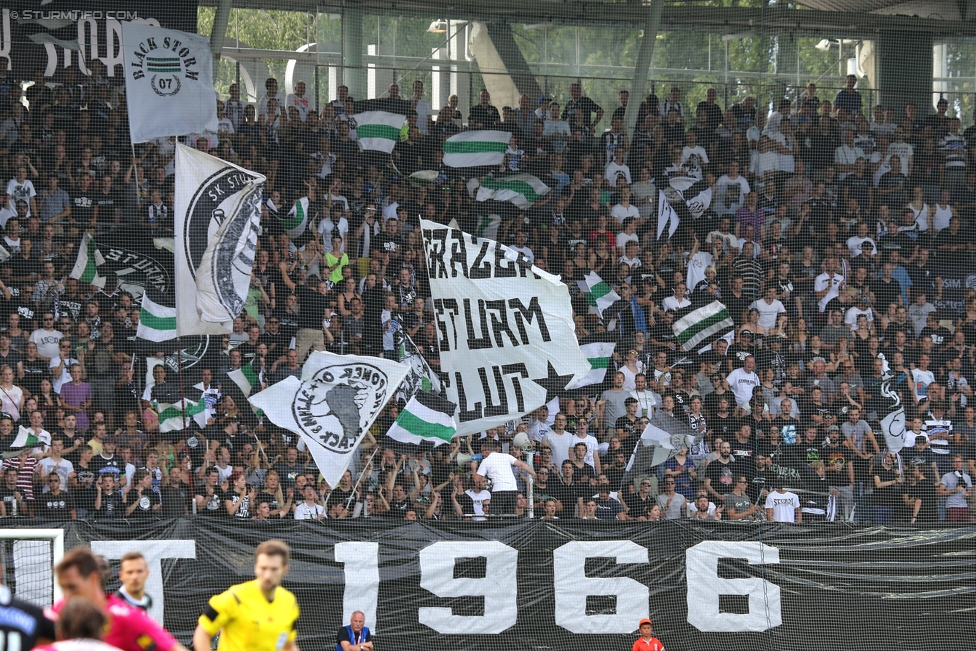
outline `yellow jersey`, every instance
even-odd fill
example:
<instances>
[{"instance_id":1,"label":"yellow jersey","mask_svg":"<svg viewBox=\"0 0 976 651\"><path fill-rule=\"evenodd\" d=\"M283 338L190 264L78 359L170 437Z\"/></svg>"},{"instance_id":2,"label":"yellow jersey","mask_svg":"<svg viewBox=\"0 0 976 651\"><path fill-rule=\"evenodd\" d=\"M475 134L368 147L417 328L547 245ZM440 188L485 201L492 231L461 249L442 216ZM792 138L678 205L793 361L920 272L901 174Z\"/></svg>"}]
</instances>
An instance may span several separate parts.
<instances>
[{"instance_id":1,"label":"yellow jersey","mask_svg":"<svg viewBox=\"0 0 976 651\"><path fill-rule=\"evenodd\" d=\"M198 624L212 636L221 631L217 651L280 651L286 643L296 639L296 623L299 616L299 609L295 595L282 587L277 587L272 601L266 600L256 580L248 582L233 586L226 591L211 598L206 612L198 619Z\"/></svg>"}]
</instances>

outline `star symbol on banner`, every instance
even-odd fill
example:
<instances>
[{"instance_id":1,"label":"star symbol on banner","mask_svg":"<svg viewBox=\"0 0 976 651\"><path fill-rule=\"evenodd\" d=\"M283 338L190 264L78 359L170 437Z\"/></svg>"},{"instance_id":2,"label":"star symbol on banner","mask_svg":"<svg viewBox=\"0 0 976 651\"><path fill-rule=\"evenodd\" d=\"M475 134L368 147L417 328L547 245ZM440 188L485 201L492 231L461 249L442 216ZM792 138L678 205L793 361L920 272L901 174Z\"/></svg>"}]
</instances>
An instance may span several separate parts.
<instances>
[{"instance_id":1,"label":"star symbol on banner","mask_svg":"<svg viewBox=\"0 0 976 651\"><path fill-rule=\"evenodd\" d=\"M568 383L574 378L574 374L560 375L553 366L551 361L547 361L548 368L546 377L536 378L531 378L531 380L546 390L546 396L545 403L549 402L554 398L558 397L565 389Z\"/></svg>"}]
</instances>

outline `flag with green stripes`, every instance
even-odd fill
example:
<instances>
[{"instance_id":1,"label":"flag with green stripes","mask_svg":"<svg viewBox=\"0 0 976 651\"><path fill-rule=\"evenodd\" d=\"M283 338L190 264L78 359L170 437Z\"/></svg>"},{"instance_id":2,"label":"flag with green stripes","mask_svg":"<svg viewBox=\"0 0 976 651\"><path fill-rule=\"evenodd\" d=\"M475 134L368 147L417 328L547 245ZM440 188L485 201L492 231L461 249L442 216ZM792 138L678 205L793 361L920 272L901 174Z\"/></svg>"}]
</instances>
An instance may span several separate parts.
<instances>
[{"instance_id":1,"label":"flag with green stripes","mask_svg":"<svg viewBox=\"0 0 976 651\"><path fill-rule=\"evenodd\" d=\"M137 336L142 339L155 342L166 341L177 337L176 308L166 303L173 303L167 300L164 294L155 288L151 283L147 283L141 302L139 321L137 331Z\"/></svg>"},{"instance_id":2,"label":"flag with green stripes","mask_svg":"<svg viewBox=\"0 0 976 651\"><path fill-rule=\"evenodd\" d=\"M446 166L457 168L502 165L512 134L507 131L483 130L472 130L463 132L450 137L445 142L443 146L443 161Z\"/></svg>"},{"instance_id":3,"label":"flag with green stripes","mask_svg":"<svg viewBox=\"0 0 976 651\"><path fill-rule=\"evenodd\" d=\"M575 382L571 382L565 389L570 390L603 383L606 377L607 372L611 365L616 342L612 341L605 342L600 341L580 345L580 349L589 362L591 369L587 374Z\"/></svg>"},{"instance_id":4,"label":"flag with green stripes","mask_svg":"<svg viewBox=\"0 0 976 651\"><path fill-rule=\"evenodd\" d=\"M75 264L69 276L78 280L83 283L90 284L100 288L105 286L106 278L98 273L100 267L105 261L98 248L93 236L90 232L85 232L80 243Z\"/></svg>"},{"instance_id":5,"label":"flag with green stripes","mask_svg":"<svg viewBox=\"0 0 976 651\"><path fill-rule=\"evenodd\" d=\"M701 342L706 341L728 331L734 327L734 323L725 305L718 301L714 301L704 306L689 312L677 320L672 325L672 329L684 351L694 350Z\"/></svg>"},{"instance_id":6,"label":"flag with green stripes","mask_svg":"<svg viewBox=\"0 0 976 651\"><path fill-rule=\"evenodd\" d=\"M299 238L305 233L307 226L310 201L308 197L301 197L294 205L284 218L279 218L279 224L292 241Z\"/></svg>"},{"instance_id":7,"label":"flag with green stripes","mask_svg":"<svg viewBox=\"0 0 976 651\"><path fill-rule=\"evenodd\" d=\"M491 200L501 201L511 203L521 209L528 209L551 190L538 177L528 174L517 174L510 176L496 178L490 175L483 177L478 183L475 198L480 202ZM472 185L469 181L469 193Z\"/></svg>"},{"instance_id":8,"label":"flag with green stripes","mask_svg":"<svg viewBox=\"0 0 976 651\"><path fill-rule=\"evenodd\" d=\"M253 368L252 363L242 365L239 369L228 372L227 375L241 391L245 397L249 397L254 390L261 390L261 383L258 375ZM263 411L251 404L253 412L259 416L263 415Z\"/></svg>"},{"instance_id":9,"label":"flag with green stripes","mask_svg":"<svg viewBox=\"0 0 976 651\"><path fill-rule=\"evenodd\" d=\"M353 116L356 126L357 141L361 151L380 151L388 154L392 152L400 136L400 132L406 121L406 116L385 111L377 110L358 113Z\"/></svg>"},{"instance_id":10,"label":"flag with green stripes","mask_svg":"<svg viewBox=\"0 0 976 651\"><path fill-rule=\"evenodd\" d=\"M384 445L402 453L415 453L422 447L435 447L449 442L456 435L456 424L454 418L456 407L454 403L438 395L419 391L404 407L387 433L387 437L393 441L384 441Z\"/></svg>"},{"instance_id":11,"label":"flag with green stripes","mask_svg":"<svg viewBox=\"0 0 976 651\"><path fill-rule=\"evenodd\" d=\"M173 403L164 403L154 402L153 406L158 415L160 433L165 433L184 430L190 426L191 421L197 423L202 429L207 426L206 402L202 400L197 402L186 399Z\"/></svg>"},{"instance_id":12,"label":"flag with green stripes","mask_svg":"<svg viewBox=\"0 0 976 651\"><path fill-rule=\"evenodd\" d=\"M620 299L619 295L606 283L602 279L596 272L590 271L582 280L578 281L578 285L584 296L588 304L594 309L598 316L602 319L604 310Z\"/></svg>"}]
</instances>

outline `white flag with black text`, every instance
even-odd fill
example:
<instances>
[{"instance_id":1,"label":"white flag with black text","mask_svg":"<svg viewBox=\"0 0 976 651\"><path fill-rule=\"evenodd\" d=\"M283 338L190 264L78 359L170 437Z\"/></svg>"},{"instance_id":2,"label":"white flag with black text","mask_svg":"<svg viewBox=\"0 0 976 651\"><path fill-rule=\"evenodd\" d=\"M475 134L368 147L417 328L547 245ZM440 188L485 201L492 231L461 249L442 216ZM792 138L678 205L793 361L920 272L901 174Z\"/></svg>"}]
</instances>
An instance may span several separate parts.
<instances>
[{"instance_id":1,"label":"white flag with black text","mask_svg":"<svg viewBox=\"0 0 976 651\"><path fill-rule=\"evenodd\" d=\"M479 238L438 223L421 220L433 306L439 334L441 370L446 376L445 391L448 399L458 404L457 429L459 436L503 425L554 399L572 381L582 379L592 368L580 349L576 336L568 288L559 278L532 265L524 255L492 240Z\"/></svg>"},{"instance_id":2,"label":"white flag with black text","mask_svg":"<svg viewBox=\"0 0 976 651\"><path fill-rule=\"evenodd\" d=\"M213 58L208 39L203 36L137 22L122 22L122 32L126 95L129 112L130 136L133 143L147 142L156 138L218 130L218 123L213 78Z\"/></svg>"}]
</instances>

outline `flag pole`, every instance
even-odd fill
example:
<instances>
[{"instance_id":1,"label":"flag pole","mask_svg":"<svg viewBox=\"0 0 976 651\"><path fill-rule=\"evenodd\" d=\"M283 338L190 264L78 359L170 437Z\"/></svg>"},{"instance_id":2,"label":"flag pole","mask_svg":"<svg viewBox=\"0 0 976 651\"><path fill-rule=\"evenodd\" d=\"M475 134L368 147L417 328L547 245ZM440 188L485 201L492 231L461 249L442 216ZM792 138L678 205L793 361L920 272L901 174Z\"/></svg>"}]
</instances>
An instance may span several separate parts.
<instances>
[{"instance_id":1,"label":"flag pole","mask_svg":"<svg viewBox=\"0 0 976 651\"><path fill-rule=\"evenodd\" d=\"M184 431L187 427L186 418L186 401L185 396L184 373L182 355L182 349L181 336L177 335L177 349L176 353L177 363L177 375L180 389L181 407L181 417Z\"/></svg>"},{"instance_id":2,"label":"flag pole","mask_svg":"<svg viewBox=\"0 0 976 651\"><path fill-rule=\"evenodd\" d=\"M369 466L381 446L378 443L374 448L372 453L364 466ZM355 494L364 476L363 469L361 468L359 477L354 485L352 493ZM331 489L329 495L327 496L323 506L327 510L328 502L331 496Z\"/></svg>"}]
</instances>

